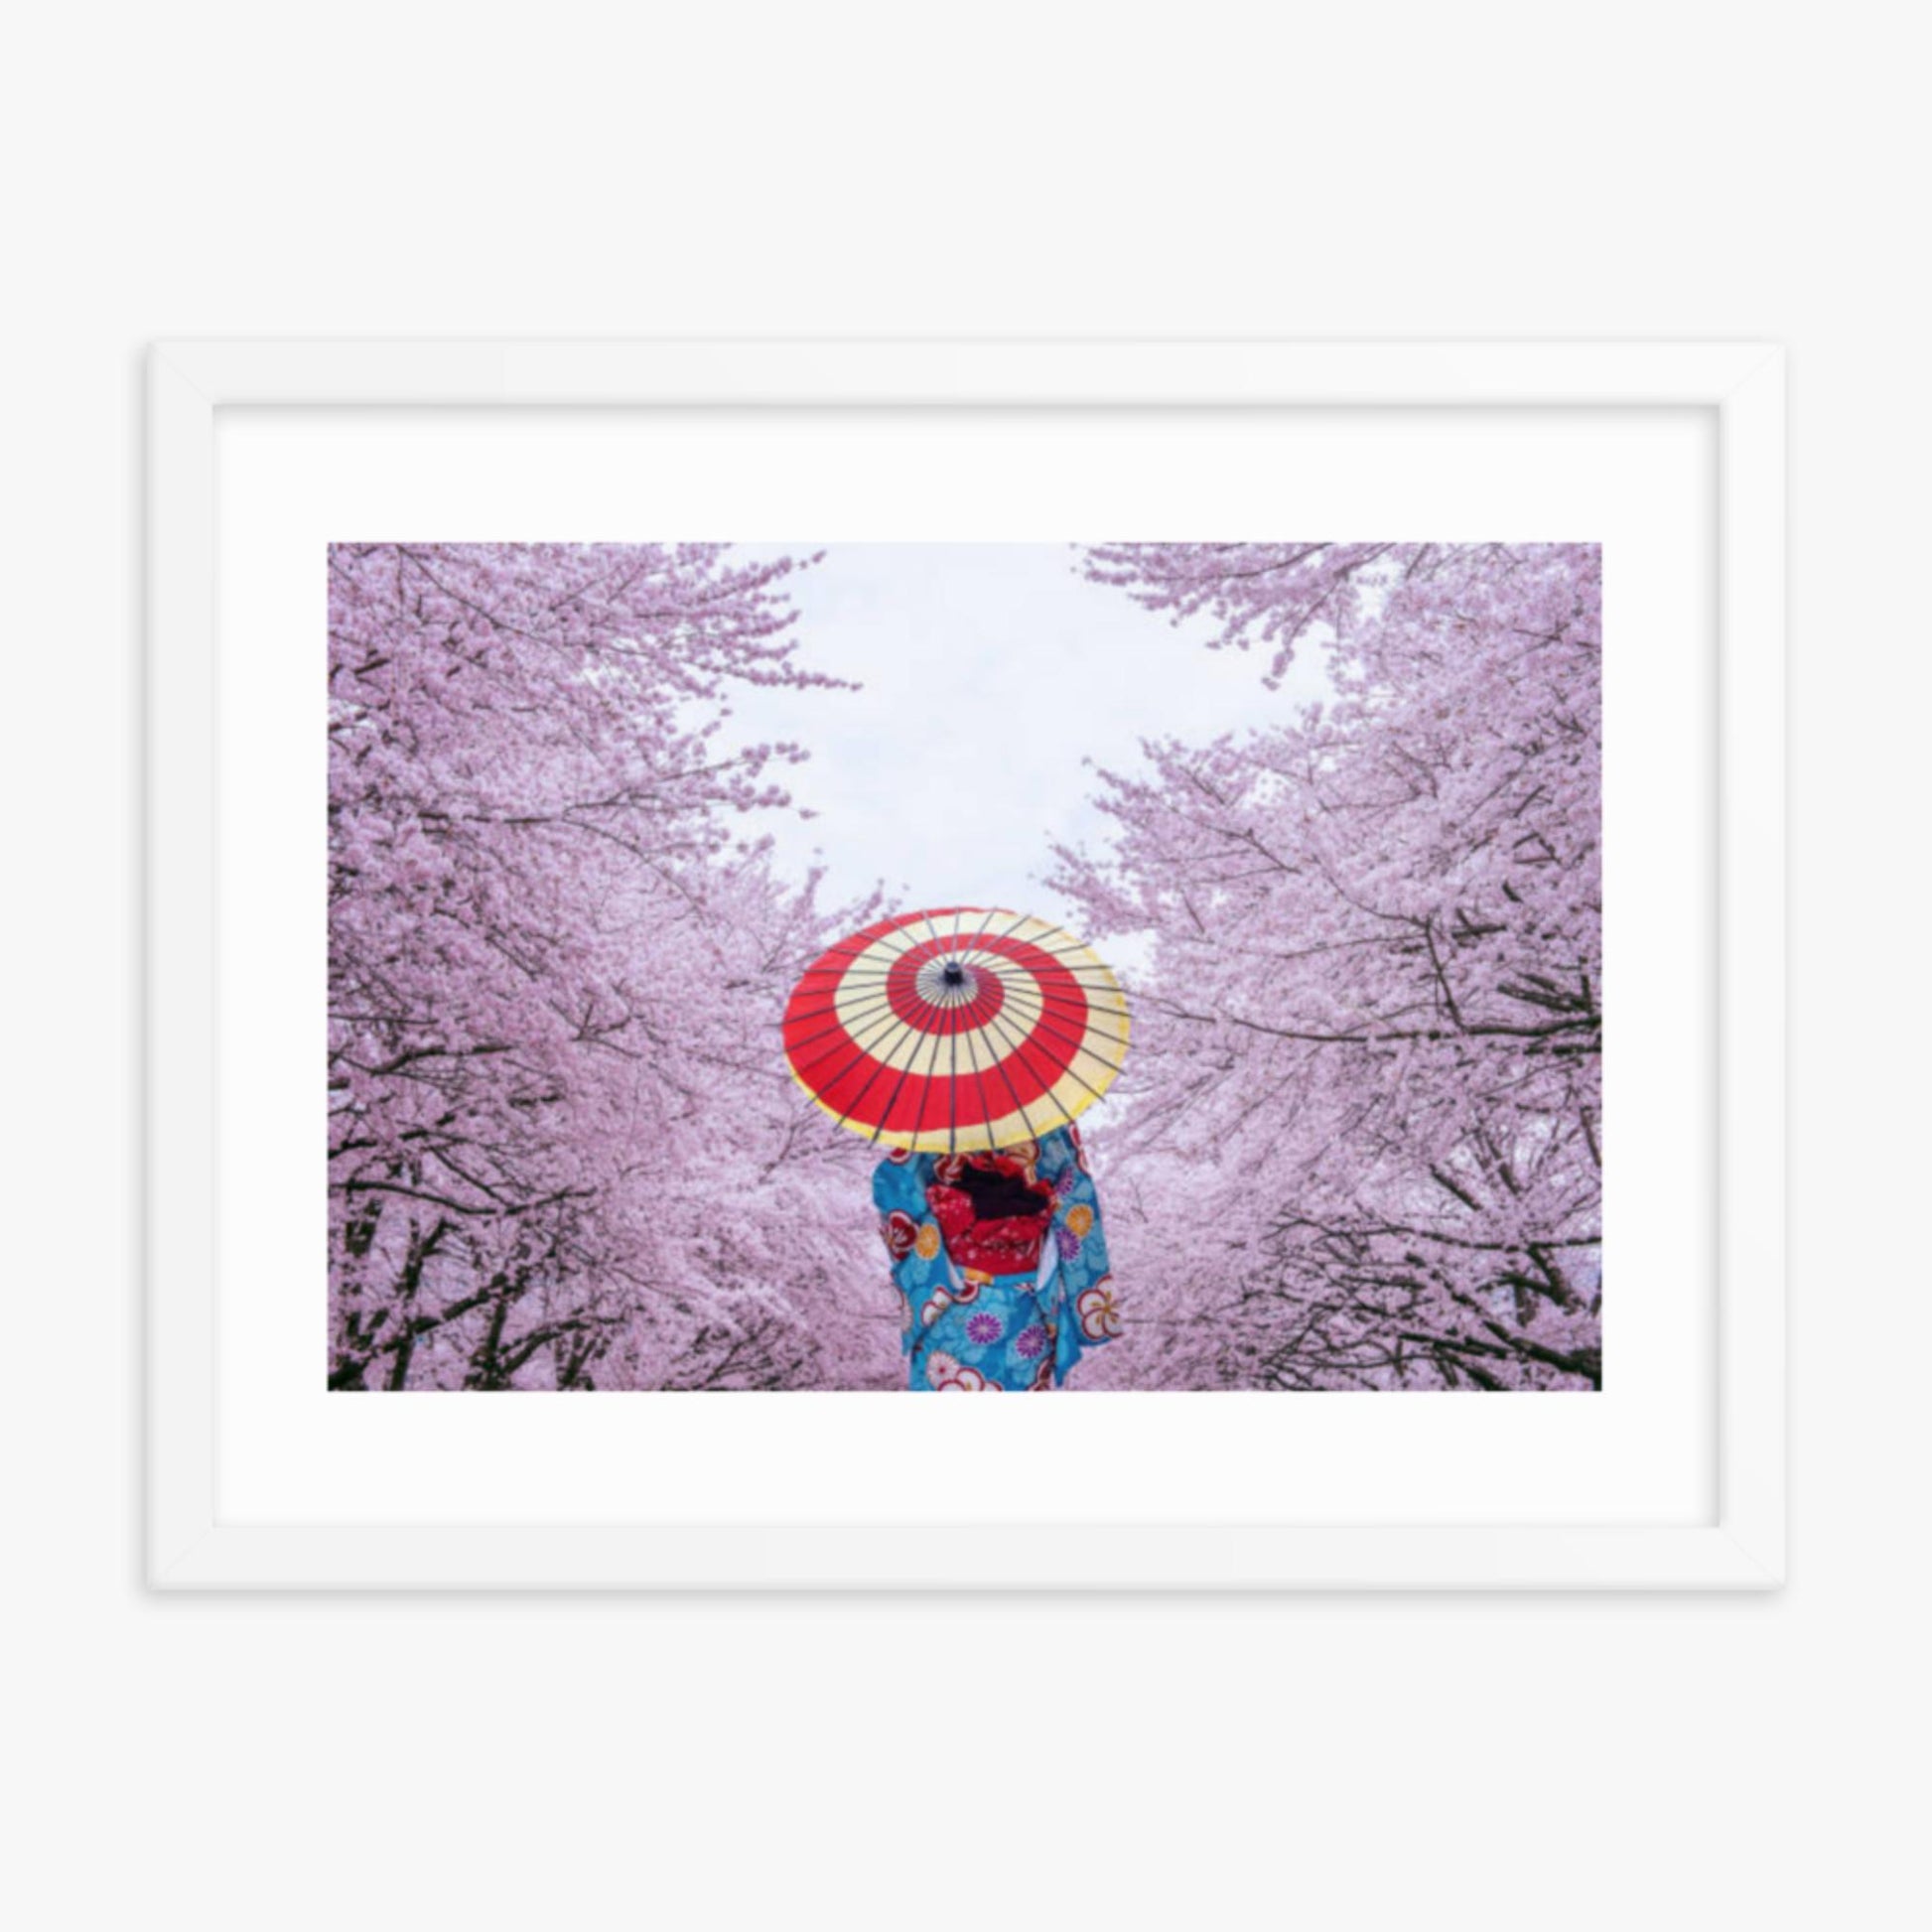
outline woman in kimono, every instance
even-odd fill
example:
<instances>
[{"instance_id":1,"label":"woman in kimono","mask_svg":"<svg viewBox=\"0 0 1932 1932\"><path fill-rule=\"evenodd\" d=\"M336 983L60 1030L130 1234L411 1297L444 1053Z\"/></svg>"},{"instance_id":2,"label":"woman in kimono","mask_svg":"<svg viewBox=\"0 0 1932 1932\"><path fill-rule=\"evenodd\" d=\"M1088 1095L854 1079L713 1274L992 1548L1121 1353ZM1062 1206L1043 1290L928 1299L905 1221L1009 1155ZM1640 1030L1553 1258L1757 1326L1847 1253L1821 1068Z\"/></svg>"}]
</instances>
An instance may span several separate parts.
<instances>
[{"instance_id":1,"label":"woman in kimono","mask_svg":"<svg viewBox=\"0 0 1932 1932\"><path fill-rule=\"evenodd\" d=\"M908 1359L909 1389L940 1391L1044 1390L1059 1386L1085 1351L1121 1333L1096 1196L1076 1130L1069 1125L1037 1139L994 1152L940 1156L895 1152L876 1168L873 1192L901 1305L902 1349Z\"/></svg>"}]
</instances>

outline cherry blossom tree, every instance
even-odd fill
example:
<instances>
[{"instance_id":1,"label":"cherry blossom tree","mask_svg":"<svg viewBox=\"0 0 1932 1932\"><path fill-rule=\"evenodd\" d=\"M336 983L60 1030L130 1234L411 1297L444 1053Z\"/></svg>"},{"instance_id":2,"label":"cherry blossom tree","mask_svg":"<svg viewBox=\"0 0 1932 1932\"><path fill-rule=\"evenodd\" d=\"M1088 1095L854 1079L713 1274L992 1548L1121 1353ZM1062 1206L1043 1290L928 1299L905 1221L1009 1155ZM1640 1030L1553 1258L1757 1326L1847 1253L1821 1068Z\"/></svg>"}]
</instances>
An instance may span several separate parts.
<instances>
[{"instance_id":1,"label":"cherry blossom tree","mask_svg":"<svg viewBox=\"0 0 1932 1932\"><path fill-rule=\"evenodd\" d=\"M1274 691L1299 652L1322 653L1333 697L1286 716L1258 701L1255 728L1204 744L1147 743L1145 771L1100 773L1099 803L1116 828L1108 850L1058 850L1053 885L1079 906L1092 934L1151 933L1153 966L1135 992L1136 1035L1117 1120L1096 1132L1128 1337L1096 1366L1095 1383L1189 1387L1548 1389L1600 1387L1601 952L1600 849L1600 554L1594 546L1308 543L1104 545L1084 553L1087 576L1175 621L1211 621L1211 647L1259 653L1262 686Z\"/></svg>"},{"instance_id":2,"label":"cherry blossom tree","mask_svg":"<svg viewBox=\"0 0 1932 1932\"><path fill-rule=\"evenodd\" d=\"M784 581L799 563L734 564L724 546L343 544L329 554L331 1386L341 1388L893 1386L900 1371L891 1302L855 1261L875 1259L864 1147L797 1103L774 1045L784 990L810 956L873 913L871 904L820 908L817 878L785 885L743 815L788 802L774 772L804 756L794 745L719 748L734 686L833 687L800 662Z\"/></svg>"}]
</instances>

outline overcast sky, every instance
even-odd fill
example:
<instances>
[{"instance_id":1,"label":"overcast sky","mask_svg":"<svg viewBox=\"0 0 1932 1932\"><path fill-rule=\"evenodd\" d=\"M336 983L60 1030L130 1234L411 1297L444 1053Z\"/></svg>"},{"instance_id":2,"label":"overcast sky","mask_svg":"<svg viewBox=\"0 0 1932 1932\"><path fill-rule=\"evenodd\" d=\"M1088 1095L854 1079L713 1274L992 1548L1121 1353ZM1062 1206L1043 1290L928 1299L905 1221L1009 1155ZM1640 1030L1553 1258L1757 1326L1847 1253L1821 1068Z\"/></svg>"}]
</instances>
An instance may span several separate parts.
<instances>
[{"instance_id":1,"label":"overcast sky","mask_svg":"<svg viewBox=\"0 0 1932 1932\"><path fill-rule=\"evenodd\" d=\"M1202 741L1324 694L1319 668L1299 662L1281 692L1264 690L1260 654L1208 651L1197 641L1212 625L1177 631L1118 591L1085 582L1067 545L742 545L753 556L827 550L824 562L789 579L805 662L864 686L860 691L745 690L727 727L740 744L788 737L808 747L813 758L783 774L796 800L821 815L762 814L787 872L825 862L828 899L859 895L882 881L897 910L955 903L998 905L1072 924L1071 910L1042 885L1053 841L1104 845L1110 823L1088 803L1097 781L1081 759L1116 769L1138 768L1144 736ZM1131 970L1141 949L1115 943L1104 949Z\"/></svg>"}]
</instances>

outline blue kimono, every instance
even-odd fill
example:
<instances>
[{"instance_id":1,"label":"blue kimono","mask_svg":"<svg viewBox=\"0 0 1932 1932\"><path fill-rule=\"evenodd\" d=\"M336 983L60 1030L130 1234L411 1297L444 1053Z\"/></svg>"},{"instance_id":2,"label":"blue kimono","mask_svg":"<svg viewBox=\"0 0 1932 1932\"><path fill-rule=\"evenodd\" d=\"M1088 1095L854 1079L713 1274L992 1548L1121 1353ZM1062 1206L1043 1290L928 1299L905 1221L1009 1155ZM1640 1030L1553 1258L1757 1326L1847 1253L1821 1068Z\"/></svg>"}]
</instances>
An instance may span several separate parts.
<instances>
[{"instance_id":1,"label":"blue kimono","mask_svg":"<svg viewBox=\"0 0 1932 1932\"><path fill-rule=\"evenodd\" d=\"M894 1153L875 1172L873 1192L901 1304L902 1344L912 1391L1043 1390L1060 1385L1087 1348L1103 1344L1121 1333L1096 1195L1075 1129L1068 1126L991 1157Z\"/></svg>"}]
</instances>

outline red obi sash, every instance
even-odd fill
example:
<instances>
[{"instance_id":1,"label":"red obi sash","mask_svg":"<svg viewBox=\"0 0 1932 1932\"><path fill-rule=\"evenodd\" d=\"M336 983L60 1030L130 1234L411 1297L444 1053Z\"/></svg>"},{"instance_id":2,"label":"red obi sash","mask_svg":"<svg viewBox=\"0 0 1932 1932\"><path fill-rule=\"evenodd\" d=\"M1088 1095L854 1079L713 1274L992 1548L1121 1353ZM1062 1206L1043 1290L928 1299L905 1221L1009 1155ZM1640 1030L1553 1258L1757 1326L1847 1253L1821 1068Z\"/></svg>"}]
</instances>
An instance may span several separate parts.
<instances>
[{"instance_id":1,"label":"red obi sash","mask_svg":"<svg viewBox=\"0 0 1932 1932\"><path fill-rule=\"evenodd\" d=\"M959 1267L994 1275L1035 1274L1051 1219L1055 1196L1036 1176L1033 1163L1010 1155L991 1153L943 1157L934 1164L935 1178L926 1189L926 1201L939 1226L949 1256Z\"/></svg>"}]
</instances>

